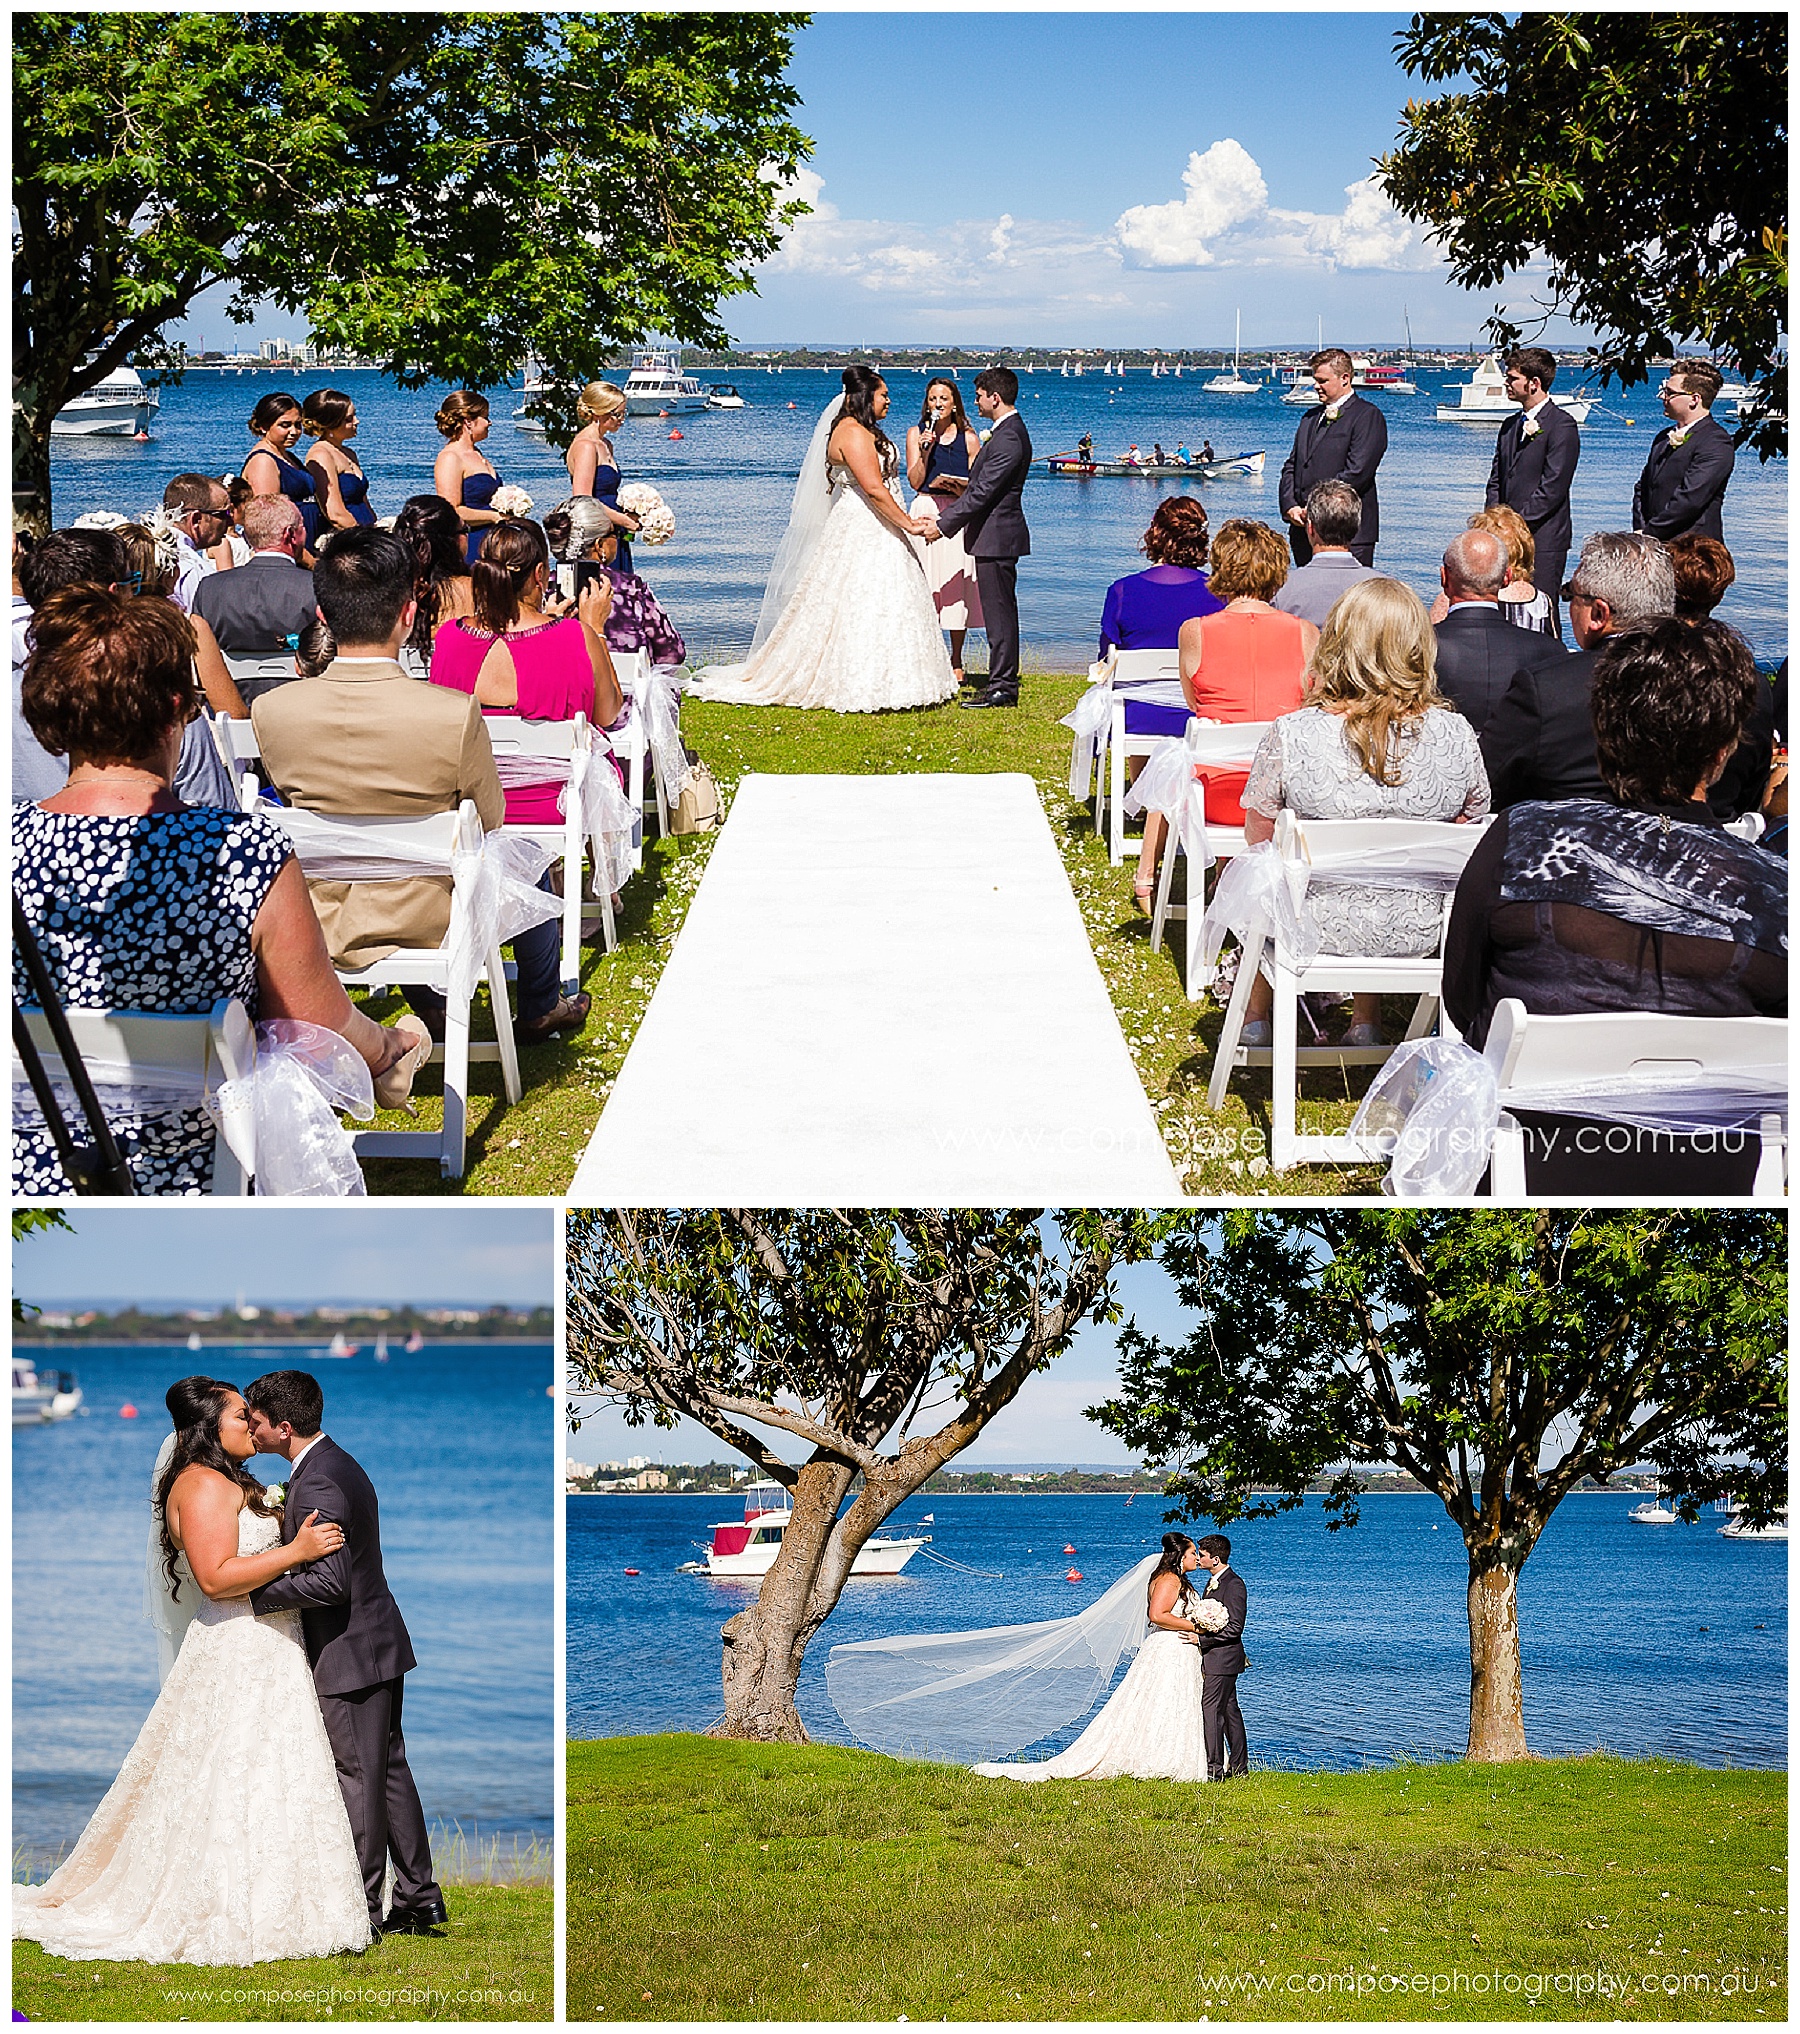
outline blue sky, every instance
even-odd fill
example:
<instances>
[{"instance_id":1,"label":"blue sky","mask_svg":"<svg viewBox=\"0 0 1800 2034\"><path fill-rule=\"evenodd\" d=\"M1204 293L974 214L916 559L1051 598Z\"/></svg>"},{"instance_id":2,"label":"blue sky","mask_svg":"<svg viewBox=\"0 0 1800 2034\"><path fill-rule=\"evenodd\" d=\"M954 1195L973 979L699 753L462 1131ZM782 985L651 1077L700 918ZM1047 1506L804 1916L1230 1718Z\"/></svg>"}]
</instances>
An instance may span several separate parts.
<instances>
[{"instance_id":1,"label":"blue sky","mask_svg":"<svg viewBox=\"0 0 1800 2034\"><path fill-rule=\"evenodd\" d=\"M1309 343L1318 333L1354 344L1401 339L1405 312L1419 342L1468 343L1501 296L1524 310L1526 286L1476 296L1449 288L1438 257L1369 187L1373 158L1392 145L1411 85L1392 55L1405 13L1254 11L972 13L930 9L819 14L797 37L790 74L803 99L796 120L817 144L798 186L814 209L758 274L758 291L723 306L736 343L876 344L905 341L1194 346L1229 344L1240 308L1245 345ZM229 327L215 291L172 336L230 347L301 330L304 322L270 311L248 329Z\"/></svg>"},{"instance_id":2,"label":"blue sky","mask_svg":"<svg viewBox=\"0 0 1800 2034\"><path fill-rule=\"evenodd\" d=\"M13 1246L14 1292L41 1305L133 1300L141 1304L219 1305L243 1293L251 1304L303 1302L444 1305L550 1305L554 1294L554 1218L550 1210L441 1205L412 1209L363 1202L340 1208L202 1205L102 1209L78 1205L68 1213L75 1233L43 1232Z\"/></svg>"}]
</instances>

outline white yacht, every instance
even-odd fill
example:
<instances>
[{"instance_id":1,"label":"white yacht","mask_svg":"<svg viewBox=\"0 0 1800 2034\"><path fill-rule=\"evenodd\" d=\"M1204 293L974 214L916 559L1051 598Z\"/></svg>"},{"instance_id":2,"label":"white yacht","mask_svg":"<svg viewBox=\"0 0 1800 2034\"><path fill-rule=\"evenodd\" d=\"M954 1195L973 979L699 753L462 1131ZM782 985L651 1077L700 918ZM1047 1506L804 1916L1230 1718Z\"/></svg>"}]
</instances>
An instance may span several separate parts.
<instances>
[{"instance_id":1,"label":"white yacht","mask_svg":"<svg viewBox=\"0 0 1800 2034\"><path fill-rule=\"evenodd\" d=\"M708 406L708 392L700 382L682 371L678 350L648 348L636 351L624 386L628 413L634 415L677 414L704 411Z\"/></svg>"},{"instance_id":2,"label":"white yacht","mask_svg":"<svg viewBox=\"0 0 1800 2034\"><path fill-rule=\"evenodd\" d=\"M1729 1523L1717 1529L1720 1536L1736 1541L1748 1541L1784 1543L1788 1540L1788 1523L1785 1509L1764 1525L1755 1527L1739 1522L1740 1507L1734 1499L1714 1508L1730 1513Z\"/></svg>"},{"instance_id":3,"label":"white yacht","mask_svg":"<svg viewBox=\"0 0 1800 2034\"><path fill-rule=\"evenodd\" d=\"M707 407L711 409L742 409L747 407L744 399L733 384L726 383L712 385L708 392Z\"/></svg>"},{"instance_id":4,"label":"white yacht","mask_svg":"<svg viewBox=\"0 0 1800 2034\"><path fill-rule=\"evenodd\" d=\"M122 365L93 387L64 405L52 419L51 435L62 437L110 436L130 438L146 434L160 404L157 389L147 387L134 369Z\"/></svg>"},{"instance_id":5,"label":"white yacht","mask_svg":"<svg viewBox=\"0 0 1800 2034\"><path fill-rule=\"evenodd\" d=\"M1670 1525L1682 1523L1679 1513L1663 1502L1659 1488L1652 1497L1633 1508L1628 1515L1631 1521L1643 1525Z\"/></svg>"},{"instance_id":6,"label":"white yacht","mask_svg":"<svg viewBox=\"0 0 1800 2034\"><path fill-rule=\"evenodd\" d=\"M71 1417L82 1404L82 1392L73 1373L57 1370L39 1370L31 1359L15 1354L12 1360L12 1422L14 1426L42 1424Z\"/></svg>"},{"instance_id":7,"label":"white yacht","mask_svg":"<svg viewBox=\"0 0 1800 2034\"><path fill-rule=\"evenodd\" d=\"M1503 421L1518 408L1506 394L1504 372L1496 355L1490 353L1476 366L1469 381L1455 385L1456 404L1440 403L1436 409L1436 420L1489 424ZM1595 403L1589 398L1553 393L1550 399L1578 425L1585 422Z\"/></svg>"},{"instance_id":8,"label":"white yacht","mask_svg":"<svg viewBox=\"0 0 1800 2034\"><path fill-rule=\"evenodd\" d=\"M791 1515L791 1502L784 1488L773 1481L756 1481L746 1487L743 1521L721 1522L713 1527L713 1541L705 1550L705 1561L685 1564L679 1572L705 1573L715 1577L740 1578L765 1576L773 1566ZM895 1539L877 1535L867 1540L857 1554L851 1570L852 1576L897 1575L922 1545L927 1545L930 1535Z\"/></svg>"}]
</instances>

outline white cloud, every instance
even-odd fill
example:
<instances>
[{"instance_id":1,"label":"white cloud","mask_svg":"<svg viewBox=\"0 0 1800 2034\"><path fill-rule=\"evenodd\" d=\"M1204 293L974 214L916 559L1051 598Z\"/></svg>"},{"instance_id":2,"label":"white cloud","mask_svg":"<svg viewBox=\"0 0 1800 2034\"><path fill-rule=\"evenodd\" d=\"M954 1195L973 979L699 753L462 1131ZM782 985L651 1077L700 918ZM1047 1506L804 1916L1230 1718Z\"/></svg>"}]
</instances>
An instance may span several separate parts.
<instances>
[{"instance_id":1,"label":"white cloud","mask_svg":"<svg viewBox=\"0 0 1800 2034\"><path fill-rule=\"evenodd\" d=\"M1234 228L1263 216L1268 210L1268 189L1259 167L1237 141L1228 138L1214 143L1205 153L1191 152L1182 178L1186 195L1178 201L1130 208L1116 221L1115 232L1128 258L1145 267L1195 268L1213 266L1218 258L1211 245Z\"/></svg>"}]
</instances>

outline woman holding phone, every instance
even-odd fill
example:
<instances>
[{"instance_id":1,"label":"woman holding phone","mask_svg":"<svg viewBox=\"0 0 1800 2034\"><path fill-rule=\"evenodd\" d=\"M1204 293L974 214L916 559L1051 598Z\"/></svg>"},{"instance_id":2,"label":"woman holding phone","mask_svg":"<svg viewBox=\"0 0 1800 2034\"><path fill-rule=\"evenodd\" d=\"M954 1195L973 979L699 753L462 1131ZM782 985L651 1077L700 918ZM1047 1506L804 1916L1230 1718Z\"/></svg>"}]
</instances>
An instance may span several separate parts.
<instances>
[{"instance_id":1,"label":"woman holding phone","mask_svg":"<svg viewBox=\"0 0 1800 2034\"><path fill-rule=\"evenodd\" d=\"M937 517L939 510L967 489L972 462L980 450L980 441L968 422L958 387L952 379L934 378L927 383L920 423L906 433L907 480L920 495L912 504L913 515ZM950 659L958 685L964 683L963 648L968 628L983 626L976 576L960 533L930 543L914 540L923 561L941 625L949 632Z\"/></svg>"}]
</instances>

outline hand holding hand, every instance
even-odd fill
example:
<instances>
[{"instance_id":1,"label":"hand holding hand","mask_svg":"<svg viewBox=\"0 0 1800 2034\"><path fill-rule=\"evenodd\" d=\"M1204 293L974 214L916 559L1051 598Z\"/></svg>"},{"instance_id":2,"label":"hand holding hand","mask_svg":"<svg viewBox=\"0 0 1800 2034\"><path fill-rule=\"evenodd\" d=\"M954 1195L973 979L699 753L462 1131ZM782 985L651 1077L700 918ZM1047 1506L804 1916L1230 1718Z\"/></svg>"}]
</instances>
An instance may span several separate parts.
<instances>
[{"instance_id":1,"label":"hand holding hand","mask_svg":"<svg viewBox=\"0 0 1800 2034\"><path fill-rule=\"evenodd\" d=\"M920 516L912 519L912 533L928 543L935 541L942 537L943 533L935 518Z\"/></svg>"},{"instance_id":2,"label":"hand holding hand","mask_svg":"<svg viewBox=\"0 0 1800 2034\"><path fill-rule=\"evenodd\" d=\"M341 1527L332 1522L316 1523L318 1514L316 1509L310 1513L290 1544L290 1552L297 1556L297 1564L310 1563L338 1550L344 1545L344 1534Z\"/></svg>"}]
</instances>

